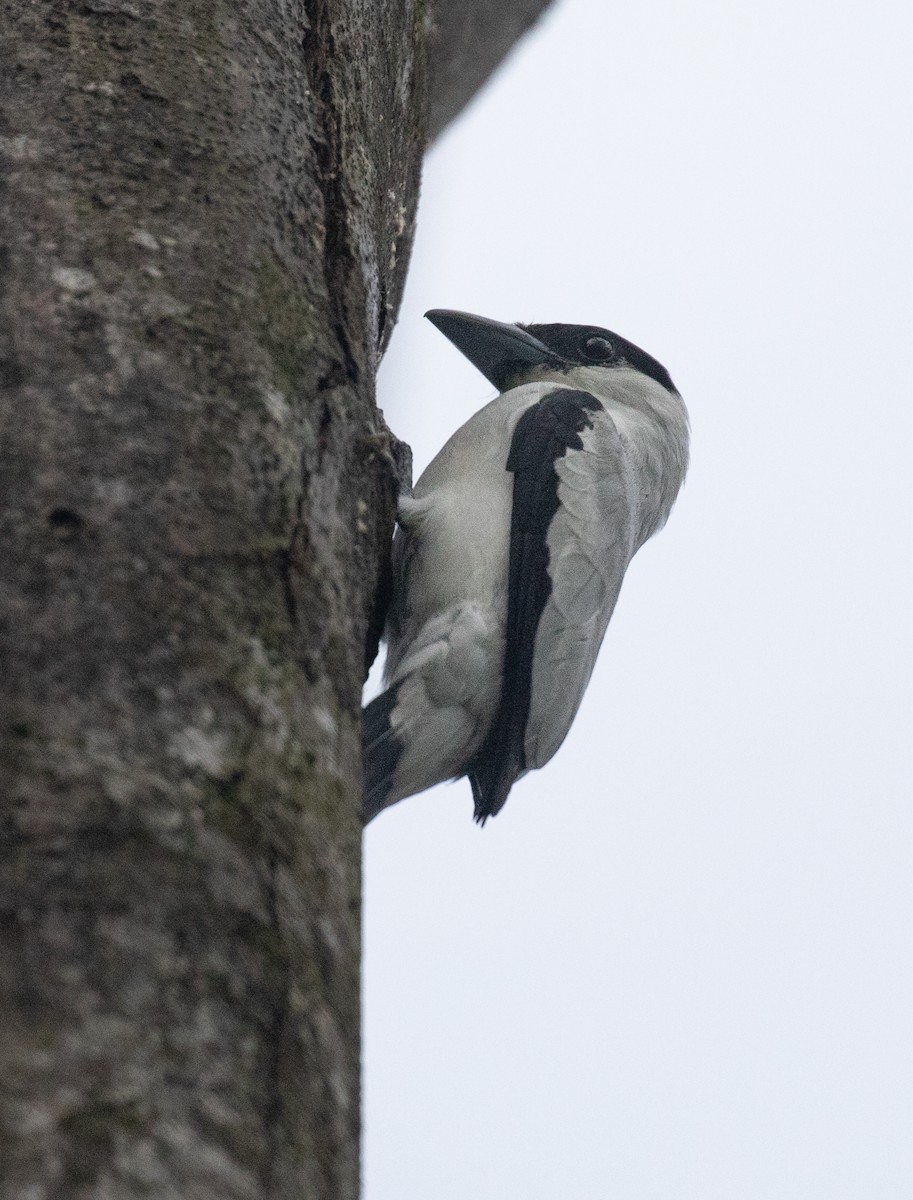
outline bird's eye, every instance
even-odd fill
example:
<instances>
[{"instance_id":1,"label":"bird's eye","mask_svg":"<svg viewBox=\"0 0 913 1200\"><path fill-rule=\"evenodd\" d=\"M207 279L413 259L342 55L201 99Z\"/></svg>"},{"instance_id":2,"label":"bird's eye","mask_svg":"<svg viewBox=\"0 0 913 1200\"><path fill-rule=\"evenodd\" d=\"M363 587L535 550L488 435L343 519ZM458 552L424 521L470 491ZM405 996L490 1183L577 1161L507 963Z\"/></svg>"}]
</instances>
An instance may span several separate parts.
<instances>
[{"instance_id":1,"label":"bird's eye","mask_svg":"<svg viewBox=\"0 0 913 1200\"><path fill-rule=\"evenodd\" d=\"M595 336L587 339L583 344L582 349L585 357L593 361L606 361L615 357L615 348L611 341L603 337Z\"/></svg>"}]
</instances>

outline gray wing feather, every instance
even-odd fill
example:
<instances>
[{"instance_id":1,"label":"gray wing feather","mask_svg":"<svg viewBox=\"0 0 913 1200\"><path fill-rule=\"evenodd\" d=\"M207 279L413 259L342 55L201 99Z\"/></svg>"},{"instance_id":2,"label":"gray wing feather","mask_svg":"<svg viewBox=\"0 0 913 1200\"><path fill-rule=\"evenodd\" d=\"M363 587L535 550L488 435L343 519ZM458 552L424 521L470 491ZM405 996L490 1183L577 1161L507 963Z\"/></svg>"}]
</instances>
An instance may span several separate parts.
<instances>
[{"instance_id":1,"label":"gray wing feather","mask_svg":"<svg viewBox=\"0 0 913 1200\"><path fill-rule=\"evenodd\" d=\"M525 736L526 769L539 768L553 756L565 738L585 692L628 565L636 545L636 496L634 472L614 423L607 414L582 434L583 449L570 452L557 462L560 507L549 532L551 591L537 629L529 716Z\"/></svg>"}]
</instances>

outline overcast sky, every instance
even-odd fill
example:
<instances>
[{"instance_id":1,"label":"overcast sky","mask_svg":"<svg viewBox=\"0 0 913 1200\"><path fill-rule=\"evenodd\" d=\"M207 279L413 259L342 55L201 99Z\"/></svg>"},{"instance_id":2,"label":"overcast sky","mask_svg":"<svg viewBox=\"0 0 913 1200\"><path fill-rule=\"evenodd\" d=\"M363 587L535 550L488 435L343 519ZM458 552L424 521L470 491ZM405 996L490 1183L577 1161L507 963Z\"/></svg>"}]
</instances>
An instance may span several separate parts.
<instances>
[{"instance_id":1,"label":"overcast sky","mask_svg":"<svg viewBox=\"0 0 913 1200\"><path fill-rule=\"evenodd\" d=\"M913 313L913 7L905 3L765 3L563 0L429 156L408 293L381 379L379 400L394 431L414 447L417 472L494 390L421 315L429 307L459 308L500 319L605 324L664 362L692 412L692 471L667 527L633 562L580 715L556 759L515 786L504 812L479 830L465 780L403 802L368 827L365 858L365 1200L908 1200L913 1194L913 472L913 392L909 362Z\"/></svg>"}]
</instances>

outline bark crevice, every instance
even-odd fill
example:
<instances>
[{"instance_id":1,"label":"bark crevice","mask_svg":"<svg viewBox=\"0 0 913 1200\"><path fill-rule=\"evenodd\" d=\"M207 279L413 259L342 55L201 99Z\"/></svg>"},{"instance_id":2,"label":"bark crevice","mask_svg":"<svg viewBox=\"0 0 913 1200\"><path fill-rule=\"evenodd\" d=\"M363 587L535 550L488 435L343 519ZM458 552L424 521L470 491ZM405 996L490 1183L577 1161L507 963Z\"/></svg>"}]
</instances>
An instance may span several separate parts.
<instances>
[{"instance_id":1,"label":"bark crevice","mask_svg":"<svg viewBox=\"0 0 913 1200\"><path fill-rule=\"evenodd\" d=\"M320 132L312 140L317 170L317 179L323 198L323 272L328 296L334 315L334 330L342 358L341 367L321 377L317 386L322 391L346 381L357 387L359 380L359 362L351 347L348 331L350 319L346 311L345 299L349 289L348 277L355 265L348 239L348 203L343 185L342 164L342 123L331 66L337 54L329 3L325 0L305 0L308 28L302 43L307 76L312 93L317 100Z\"/></svg>"}]
</instances>

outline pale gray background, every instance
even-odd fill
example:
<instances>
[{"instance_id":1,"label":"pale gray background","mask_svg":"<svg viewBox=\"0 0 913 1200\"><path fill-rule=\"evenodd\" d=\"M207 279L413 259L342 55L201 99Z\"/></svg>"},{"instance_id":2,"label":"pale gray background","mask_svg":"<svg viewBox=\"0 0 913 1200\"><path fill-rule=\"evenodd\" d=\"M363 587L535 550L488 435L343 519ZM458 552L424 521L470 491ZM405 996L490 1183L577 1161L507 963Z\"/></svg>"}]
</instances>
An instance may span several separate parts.
<instances>
[{"instance_id":1,"label":"pale gray background","mask_svg":"<svg viewBox=\"0 0 913 1200\"><path fill-rule=\"evenodd\" d=\"M366 834L365 1200L909 1200L913 1195L913 882L913 653L911 317L913 313L913 20L909 3L563 1L429 157L408 297L381 379L381 403L392 428L414 446L417 470L493 390L420 315L430 306L455 307L502 319L602 323L644 346L668 367L692 411L693 469L667 529L634 561L579 718L556 760L515 787L505 811L481 831L472 824L468 784L441 787L381 815Z\"/></svg>"}]
</instances>

